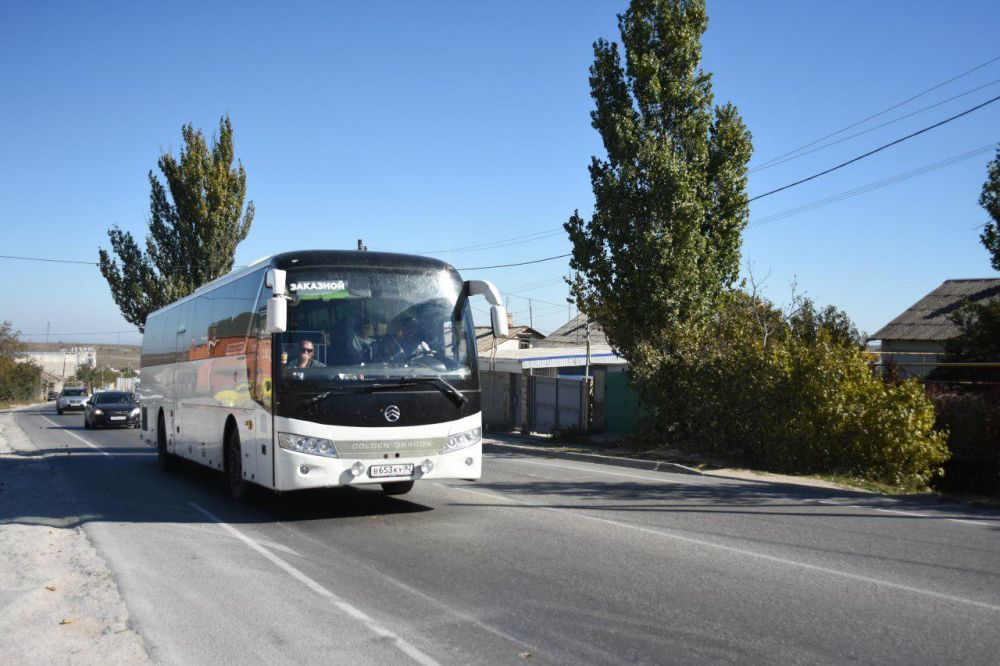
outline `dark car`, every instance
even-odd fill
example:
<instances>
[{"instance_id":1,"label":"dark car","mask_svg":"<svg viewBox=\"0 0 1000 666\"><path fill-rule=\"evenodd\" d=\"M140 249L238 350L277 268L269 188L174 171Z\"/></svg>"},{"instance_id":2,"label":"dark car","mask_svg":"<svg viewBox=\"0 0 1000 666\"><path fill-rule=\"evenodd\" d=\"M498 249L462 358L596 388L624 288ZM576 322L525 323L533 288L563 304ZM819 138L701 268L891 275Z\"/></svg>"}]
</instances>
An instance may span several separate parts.
<instances>
[{"instance_id":1,"label":"dark car","mask_svg":"<svg viewBox=\"0 0 1000 666\"><path fill-rule=\"evenodd\" d=\"M89 429L110 426L138 427L140 420L140 409L130 393L121 391L106 391L95 394L87 403L84 412L84 426Z\"/></svg>"}]
</instances>

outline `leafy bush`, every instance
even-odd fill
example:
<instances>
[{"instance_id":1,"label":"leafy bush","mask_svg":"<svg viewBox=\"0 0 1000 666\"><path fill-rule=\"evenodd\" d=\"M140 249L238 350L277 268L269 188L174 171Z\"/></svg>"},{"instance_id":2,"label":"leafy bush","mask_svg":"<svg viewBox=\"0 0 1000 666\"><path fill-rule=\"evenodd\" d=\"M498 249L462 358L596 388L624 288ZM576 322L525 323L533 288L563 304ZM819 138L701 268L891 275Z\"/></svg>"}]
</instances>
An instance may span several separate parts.
<instances>
[{"instance_id":1,"label":"leafy bush","mask_svg":"<svg viewBox=\"0 0 1000 666\"><path fill-rule=\"evenodd\" d=\"M874 374L846 316L828 309L817 314L811 303L803 302L792 317L753 295L737 291L729 295L718 316L703 330L674 341L672 354L650 355L648 361L632 370L648 404L658 405L653 426L675 445L753 466L788 472L847 474L906 488L923 488L948 457L945 433L935 429L935 410L920 385L913 381L889 385Z\"/></svg>"},{"instance_id":2,"label":"leafy bush","mask_svg":"<svg viewBox=\"0 0 1000 666\"><path fill-rule=\"evenodd\" d=\"M25 347L19 338L19 333L15 331L9 321L0 322L0 403L30 400L37 397L40 385L40 378L41 368L32 362L27 362L19 359Z\"/></svg>"},{"instance_id":3,"label":"leafy bush","mask_svg":"<svg viewBox=\"0 0 1000 666\"><path fill-rule=\"evenodd\" d=\"M35 399L39 393L41 368L32 362L16 362L9 359L0 358L0 403L28 401Z\"/></svg>"}]
</instances>

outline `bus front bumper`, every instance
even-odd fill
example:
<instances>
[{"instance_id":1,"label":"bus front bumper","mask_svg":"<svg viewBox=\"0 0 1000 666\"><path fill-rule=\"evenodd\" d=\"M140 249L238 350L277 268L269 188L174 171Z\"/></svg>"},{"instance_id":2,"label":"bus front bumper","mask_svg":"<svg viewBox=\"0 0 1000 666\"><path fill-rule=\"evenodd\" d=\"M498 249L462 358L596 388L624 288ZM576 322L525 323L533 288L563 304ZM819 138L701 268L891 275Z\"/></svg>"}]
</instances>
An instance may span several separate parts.
<instances>
[{"instance_id":1,"label":"bus front bumper","mask_svg":"<svg viewBox=\"0 0 1000 666\"><path fill-rule=\"evenodd\" d=\"M433 439L445 440L447 436L481 427L481 416L477 414L454 422L410 428L346 428L308 424L288 419L276 420L275 430L328 439L335 443L349 441L356 443L367 440L382 447L395 441L399 445L390 451L351 454L340 449L336 458L295 451L275 445L274 488L283 491L441 479L478 480L482 472L482 441L443 454L440 447L435 450L408 451L408 445Z\"/></svg>"}]
</instances>

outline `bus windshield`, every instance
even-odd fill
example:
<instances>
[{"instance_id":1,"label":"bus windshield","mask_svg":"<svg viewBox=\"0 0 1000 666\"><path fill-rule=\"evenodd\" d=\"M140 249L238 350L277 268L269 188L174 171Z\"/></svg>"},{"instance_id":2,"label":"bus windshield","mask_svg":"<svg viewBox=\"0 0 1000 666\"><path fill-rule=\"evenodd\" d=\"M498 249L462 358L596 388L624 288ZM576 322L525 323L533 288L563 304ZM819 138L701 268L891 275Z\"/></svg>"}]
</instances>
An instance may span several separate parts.
<instances>
[{"instance_id":1,"label":"bus windshield","mask_svg":"<svg viewBox=\"0 0 1000 666\"><path fill-rule=\"evenodd\" d=\"M467 298L463 298L462 283L454 272L439 270L349 269L311 268L289 271L287 278L289 293L287 331L276 336L282 386L289 390L327 390L370 383L432 378L459 385L475 380L474 333Z\"/></svg>"}]
</instances>

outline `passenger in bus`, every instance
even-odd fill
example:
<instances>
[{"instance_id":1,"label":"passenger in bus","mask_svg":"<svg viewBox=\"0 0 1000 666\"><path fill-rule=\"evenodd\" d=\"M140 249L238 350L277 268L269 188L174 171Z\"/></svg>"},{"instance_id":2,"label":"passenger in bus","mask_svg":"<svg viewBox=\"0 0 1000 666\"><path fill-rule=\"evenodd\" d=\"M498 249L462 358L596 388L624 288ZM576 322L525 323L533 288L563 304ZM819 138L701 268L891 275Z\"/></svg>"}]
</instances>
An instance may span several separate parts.
<instances>
[{"instance_id":1,"label":"passenger in bus","mask_svg":"<svg viewBox=\"0 0 1000 666\"><path fill-rule=\"evenodd\" d=\"M331 356L329 360L335 365L358 365L364 363L372 362L372 347L373 341L371 334L373 329L372 324L358 323L352 318L347 318L339 324L332 341Z\"/></svg>"},{"instance_id":2,"label":"passenger in bus","mask_svg":"<svg viewBox=\"0 0 1000 666\"><path fill-rule=\"evenodd\" d=\"M386 335L381 342L381 350L384 361L403 362L418 355L431 353L431 346L420 336L420 326L418 320L413 317L407 317L399 327L395 335Z\"/></svg>"},{"instance_id":3,"label":"passenger in bus","mask_svg":"<svg viewBox=\"0 0 1000 666\"><path fill-rule=\"evenodd\" d=\"M292 366L296 368L319 368L326 367L324 363L320 362L316 357L317 352L315 343L309 339L303 339L299 344L298 353L298 357Z\"/></svg>"}]
</instances>

